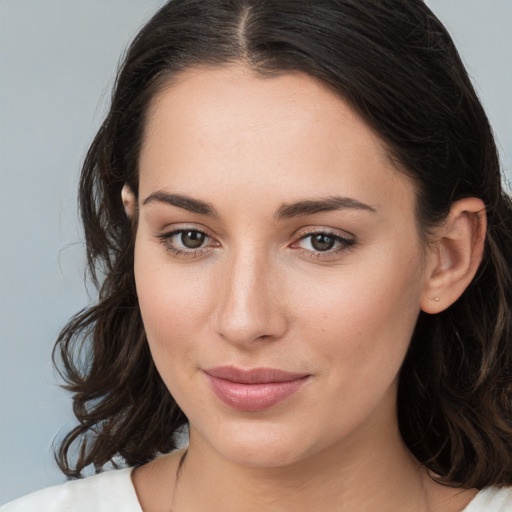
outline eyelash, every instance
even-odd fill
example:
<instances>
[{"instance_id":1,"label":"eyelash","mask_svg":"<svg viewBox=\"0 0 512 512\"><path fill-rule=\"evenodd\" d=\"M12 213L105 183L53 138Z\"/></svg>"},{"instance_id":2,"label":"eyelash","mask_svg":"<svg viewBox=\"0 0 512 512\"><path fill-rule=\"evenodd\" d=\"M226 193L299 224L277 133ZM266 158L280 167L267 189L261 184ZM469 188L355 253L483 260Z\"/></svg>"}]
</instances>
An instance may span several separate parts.
<instances>
[{"instance_id":1,"label":"eyelash","mask_svg":"<svg viewBox=\"0 0 512 512\"><path fill-rule=\"evenodd\" d=\"M301 235L290 247L301 252L302 255L316 261L329 259L341 253L349 250L356 243L355 239L342 236L331 231L324 229L325 230L310 231ZM210 249L202 246L197 249L182 249L178 247L171 241L173 237L187 233L195 233L204 236L206 241L213 239L208 234L201 230L183 228L159 235L157 237L167 251L171 252L174 256L194 258L199 257ZM293 247L303 241L318 235L321 235L329 238L339 245L337 248L329 249L325 251L306 249L299 247Z\"/></svg>"}]
</instances>

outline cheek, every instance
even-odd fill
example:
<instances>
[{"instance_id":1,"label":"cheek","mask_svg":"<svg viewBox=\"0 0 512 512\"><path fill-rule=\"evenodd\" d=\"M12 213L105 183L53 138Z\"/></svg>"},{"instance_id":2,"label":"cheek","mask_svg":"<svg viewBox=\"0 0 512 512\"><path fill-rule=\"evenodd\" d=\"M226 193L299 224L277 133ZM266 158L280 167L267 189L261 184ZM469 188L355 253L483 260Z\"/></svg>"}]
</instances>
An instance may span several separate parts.
<instances>
[{"instance_id":1,"label":"cheek","mask_svg":"<svg viewBox=\"0 0 512 512\"><path fill-rule=\"evenodd\" d=\"M419 285L416 279L416 267L412 268L409 276L404 275L406 268L401 266L401 272L389 272L389 266L385 265L387 270L380 279L377 267L373 265L373 272L347 272L342 286L328 287L303 313L303 331L312 334L307 341L310 359L319 363L326 378L322 386L325 398L323 407L318 415L327 431L347 433L354 430L372 416L372 410L393 415L397 377L408 348L419 310Z\"/></svg>"},{"instance_id":2,"label":"cheek","mask_svg":"<svg viewBox=\"0 0 512 512\"><path fill-rule=\"evenodd\" d=\"M166 364L172 364L173 359L169 358L169 349L172 345L173 354L177 351L189 351L191 360L194 346L190 341L198 336L198 331L203 328L207 310L211 301L207 292L209 288L204 281L204 276L199 279L198 273L186 272L180 266L171 266L162 254L163 249L153 244L139 244L135 251L135 277L140 309L148 341L155 362L159 367L164 360ZM182 277L186 273L186 279Z\"/></svg>"},{"instance_id":3,"label":"cheek","mask_svg":"<svg viewBox=\"0 0 512 512\"><path fill-rule=\"evenodd\" d=\"M378 258L372 258L363 264L346 268L331 283L326 283L313 294L309 293L309 301L303 299L301 315L303 327L313 334L317 341L315 351L332 364L338 365L342 370L340 374L350 375L350 379L373 379L388 372L387 379L394 378L405 356L419 312L421 289L420 254L405 256L392 247L389 251L381 250ZM312 290L313 282L295 295L302 298Z\"/></svg>"}]
</instances>

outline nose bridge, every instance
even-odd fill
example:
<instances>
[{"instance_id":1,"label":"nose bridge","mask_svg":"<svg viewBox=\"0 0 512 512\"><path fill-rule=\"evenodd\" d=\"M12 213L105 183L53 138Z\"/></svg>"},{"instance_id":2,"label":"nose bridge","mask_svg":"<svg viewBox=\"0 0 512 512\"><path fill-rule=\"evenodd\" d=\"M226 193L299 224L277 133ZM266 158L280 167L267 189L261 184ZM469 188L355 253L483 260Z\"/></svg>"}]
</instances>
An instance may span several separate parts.
<instances>
[{"instance_id":1,"label":"nose bridge","mask_svg":"<svg viewBox=\"0 0 512 512\"><path fill-rule=\"evenodd\" d=\"M234 250L225 263L225 271L218 311L217 325L218 333L231 343L240 344L249 344L258 339L280 337L286 328L285 314L279 304L279 299L274 292L275 288L275 272L273 268L272 256L260 250L246 246L238 250Z\"/></svg>"}]
</instances>

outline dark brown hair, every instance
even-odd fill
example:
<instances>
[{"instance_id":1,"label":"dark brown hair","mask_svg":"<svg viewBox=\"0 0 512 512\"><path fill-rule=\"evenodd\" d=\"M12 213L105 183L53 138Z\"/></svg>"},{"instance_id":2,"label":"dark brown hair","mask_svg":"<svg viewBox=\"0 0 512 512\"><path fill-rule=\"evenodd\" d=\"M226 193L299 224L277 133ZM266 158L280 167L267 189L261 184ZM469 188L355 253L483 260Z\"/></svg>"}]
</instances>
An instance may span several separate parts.
<instances>
[{"instance_id":1,"label":"dark brown hair","mask_svg":"<svg viewBox=\"0 0 512 512\"><path fill-rule=\"evenodd\" d=\"M454 201L466 197L480 197L486 205L488 224L484 259L473 282L458 301L438 316L421 313L400 377L398 404L400 429L410 451L424 464L448 483L479 488L493 484L512 484L512 276L512 204L502 189L499 164L490 126L452 41L443 26L421 0L172 0L162 7L135 38L126 55L118 75L109 112L85 158L80 187L80 207L85 230L89 268L94 282L100 287L98 303L77 314L60 334L54 354L68 389L74 394L74 411L79 423L62 441L55 457L66 475L77 476L90 464L98 470L112 459L138 466L175 447L177 433L188 421L163 384L150 356L138 305L133 272L133 232L121 202L121 187L127 182L137 194L138 157L149 102L159 90L186 69L196 65L223 65L239 61L265 77L295 69L316 77L340 93L377 133L402 171L413 177L418 186L417 219L424 231L445 217Z\"/></svg>"}]
</instances>

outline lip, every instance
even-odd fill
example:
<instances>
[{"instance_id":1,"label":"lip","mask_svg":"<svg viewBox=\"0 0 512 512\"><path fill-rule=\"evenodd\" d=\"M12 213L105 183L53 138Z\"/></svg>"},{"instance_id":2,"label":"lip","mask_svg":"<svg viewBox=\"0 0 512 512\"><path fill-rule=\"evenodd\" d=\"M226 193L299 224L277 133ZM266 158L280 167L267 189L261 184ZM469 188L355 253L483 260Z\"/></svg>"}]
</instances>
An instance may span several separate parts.
<instances>
[{"instance_id":1,"label":"lip","mask_svg":"<svg viewBox=\"0 0 512 512\"><path fill-rule=\"evenodd\" d=\"M242 411L255 412L267 409L283 401L298 391L310 378L311 374L288 372L283 370L267 368L242 369L230 366L208 368L203 370L215 395L225 404L231 407Z\"/></svg>"}]
</instances>

